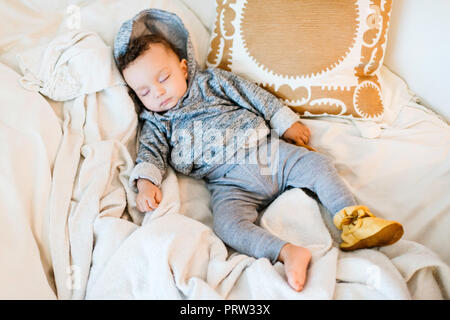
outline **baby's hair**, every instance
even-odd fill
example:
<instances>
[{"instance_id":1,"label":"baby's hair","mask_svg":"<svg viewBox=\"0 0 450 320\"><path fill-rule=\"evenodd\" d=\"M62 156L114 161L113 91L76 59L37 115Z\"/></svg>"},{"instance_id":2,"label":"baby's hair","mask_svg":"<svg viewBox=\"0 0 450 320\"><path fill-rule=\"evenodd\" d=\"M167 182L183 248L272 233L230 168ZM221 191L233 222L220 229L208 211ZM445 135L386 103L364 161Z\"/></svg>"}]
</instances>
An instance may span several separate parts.
<instances>
[{"instance_id":1,"label":"baby's hair","mask_svg":"<svg viewBox=\"0 0 450 320\"><path fill-rule=\"evenodd\" d=\"M168 49L172 51L180 58L178 50L169 42L163 37L159 35L155 34L147 34L131 40L125 53L117 58L118 67L121 72L125 69L134 61L147 50L149 49L152 44L162 44Z\"/></svg>"}]
</instances>

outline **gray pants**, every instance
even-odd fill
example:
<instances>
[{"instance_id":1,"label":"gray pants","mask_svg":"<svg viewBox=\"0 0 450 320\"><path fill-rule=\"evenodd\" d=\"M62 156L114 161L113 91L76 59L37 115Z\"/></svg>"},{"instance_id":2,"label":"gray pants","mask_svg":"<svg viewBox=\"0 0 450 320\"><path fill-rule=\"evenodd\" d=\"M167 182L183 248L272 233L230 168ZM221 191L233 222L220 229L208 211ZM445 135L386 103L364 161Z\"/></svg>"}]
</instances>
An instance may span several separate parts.
<instances>
[{"instance_id":1,"label":"gray pants","mask_svg":"<svg viewBox=\"0 0 450 320\"><path fill-rule=\"evenodd\" d=\"M224 164L215 169L206 176L207 186L211 193L214 231L227 245L240 252L257 258L266 257L273 263L277 261L281 248L287 243L262 228L254 224L260 211L270 204L279 195L289 188L302 188L307 189L315 193L322 204L333 216L344 207L356 205L355 199L337 173L330 159L323 155L288 143L280 139L275 139L246 151L242 158L232 163Z\"/></svg>"}]
</instances>

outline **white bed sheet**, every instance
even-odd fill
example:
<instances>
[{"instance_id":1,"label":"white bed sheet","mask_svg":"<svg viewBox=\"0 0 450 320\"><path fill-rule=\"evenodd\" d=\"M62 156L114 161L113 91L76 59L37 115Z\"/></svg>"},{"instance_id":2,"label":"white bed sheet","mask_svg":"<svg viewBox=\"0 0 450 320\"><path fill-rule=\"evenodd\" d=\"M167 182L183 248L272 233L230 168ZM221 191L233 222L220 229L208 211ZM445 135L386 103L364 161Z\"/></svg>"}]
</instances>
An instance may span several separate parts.
<instances>
[{"instance_id":1,"label":"white bed sheet","mask_svg":"<svg viewBox=\"0 0 450 320\"><path fill-rule=\"evenodd\" d=\"M441 256L444 261L450 264L450 197L448 196L450 188L450 127L432 112L412 100L402 108L393 124L384 128L380 125L359 123L355 125L324 120L303 120L313 131L312 144L318 146L318 149L335 159L335 165L359 202L370 207L376 215L401 222L405 229L404 239L416 241L430 247Z\"/></svg>"},{"instance_id":2,"label":"white bed sheet","mask_svg":"<svg viewBox=\"0 0 450 320\"><path fill-rule=\"evenodd\" d=\"M52 265L48 242L47 202L49 197L53 166L62 134L57 118L44 98L37 93L27 91L19 85L19 75L5 65L0 64L0 146L1 150L0 167L0 299L56 299L55 287L52 278Z\"/></svg>"}]
</instances>

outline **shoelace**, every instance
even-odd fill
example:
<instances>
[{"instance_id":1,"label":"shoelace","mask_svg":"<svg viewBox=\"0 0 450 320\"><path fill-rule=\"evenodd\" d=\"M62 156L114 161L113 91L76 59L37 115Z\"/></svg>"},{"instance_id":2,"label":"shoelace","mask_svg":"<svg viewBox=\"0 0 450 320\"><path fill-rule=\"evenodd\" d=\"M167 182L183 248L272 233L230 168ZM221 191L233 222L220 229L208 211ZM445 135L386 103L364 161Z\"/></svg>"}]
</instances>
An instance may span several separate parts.
<instances>
[{"instance_id":1,"label":"shoelace","mask_svg":"<svg viewBox=\"0 0 450 320\"><path fill-rule=\"evenodd\" d=\"M370 214L363 210L363 209L359 209L352 212L344 218L343 217L342 224L344 225L348 225L353 224L351 225L356 225L358 218L370 217Z\"/></svg>"}]
</instances>

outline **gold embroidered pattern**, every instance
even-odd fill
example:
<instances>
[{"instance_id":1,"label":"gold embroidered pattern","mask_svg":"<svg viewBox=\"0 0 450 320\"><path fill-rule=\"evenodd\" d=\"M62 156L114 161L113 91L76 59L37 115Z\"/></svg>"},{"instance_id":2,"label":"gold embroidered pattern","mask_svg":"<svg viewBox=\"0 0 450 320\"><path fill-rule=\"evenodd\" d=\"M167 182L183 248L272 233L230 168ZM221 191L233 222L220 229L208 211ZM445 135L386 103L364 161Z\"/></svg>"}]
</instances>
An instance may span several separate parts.
<instances>
[{"instance_id":1,"label":"gold embroidered pattern","mask_svg":"<svg viewBox=\"0 0 450 320\"><path fill-rule=\"evenodd\" d=\"M379 119L383 114L384 109L380 85L377 74L383 60L392 0L281 0L277 1L253 0L217 0L217 15L208 60L208 65L230 70L247 77L282 99L293 109L304 115L332 115L368 119Z\"/></svg>"},{"instance_id":2,"label":"gold embroidered pattern","mask_svg":"<svg viewBox=\"0 0 450 320\"><path fill-rule=\"evenodd\" d=\"M357 15L356 0L321 0L319 4L317 0L303 1L279 0L272 2L270 6L262 6L260 0L247 0L242 11L240 29L242 38L248 53L261 68L270 70L276 75L296 78L318 76L338 66L348 54L355 43L357 27ZM311 10L318 6L326 6L328 10L322 10L311 17ZM345 11L336 16L336 10Z\"/></svg>"},{"instance_id":3,"label":"gold embroidered pattern","mask_svg":"<svg viewBox=\"0 0 450 320\"><path fill-rule=\"evenodd\" d=\"M233 42L233 37L235 33L235 30L232 23L236 16L235 12L233 9L232 5L236 3L236 0L218 0L217 2L215 26L213 31L215 35L211 41L210 48L207 60L210 65L229 71L231 70L229 66L231 62L231 49Z\"/></svg>"}]
</instances>

